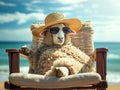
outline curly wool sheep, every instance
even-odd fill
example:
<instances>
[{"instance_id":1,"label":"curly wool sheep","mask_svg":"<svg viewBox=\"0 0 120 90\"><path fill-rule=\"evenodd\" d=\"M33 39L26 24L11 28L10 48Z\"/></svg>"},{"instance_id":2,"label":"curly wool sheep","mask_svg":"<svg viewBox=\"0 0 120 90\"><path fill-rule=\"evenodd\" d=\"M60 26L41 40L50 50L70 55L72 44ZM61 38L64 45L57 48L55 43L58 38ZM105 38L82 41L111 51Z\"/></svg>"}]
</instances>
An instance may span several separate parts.
<instances>
[{"instance_id":1,"label":"curly wool sheep","mask_svg":"<svg viewBox=\"0 0 120 90\"><path fill-rule=\"evenodd\" d=\"M64 43L62 44L57 44L55 43L53 38L55 37L52 33L51 34L49 29L44 32L44 38L42 43L39 48L38 48L36 52L30 52L29 59L30 66L29 73L40 74L50 76L65 76L73 74L81 73L85 72L89 72L93 71L93 62L94 62L90 57L80 50L74 46L73 46L71 42L71 38L69 33L64 35L65 37ZM56 24L51 27L64 27L67 25L61 24Z\"/></svg>"}]
</instances>

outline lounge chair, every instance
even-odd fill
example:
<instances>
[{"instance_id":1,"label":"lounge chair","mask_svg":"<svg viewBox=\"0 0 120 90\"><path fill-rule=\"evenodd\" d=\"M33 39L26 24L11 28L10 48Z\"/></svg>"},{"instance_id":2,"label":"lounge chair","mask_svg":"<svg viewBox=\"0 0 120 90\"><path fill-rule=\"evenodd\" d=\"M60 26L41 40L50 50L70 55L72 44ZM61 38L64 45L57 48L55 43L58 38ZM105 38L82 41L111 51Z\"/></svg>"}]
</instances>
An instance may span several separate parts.
<instances>
[{"instance_id":1,"label":"lounge chair","mask_svg":"<svg viewBox=\"0 0 120 90\"><path fill-rule=\"evenodd\" d=\"M20 73L20 55L23 55L21 56L26 57L26 55L22 54L19 49L7 49L6 52L8 52L9 60L9 81L6 81L5 84L5 89L16 90L50 90L65 90L82 89L90 89L105 90L108 86L106 79L106 58L108 49L104 48L98 48L94 50L95 54L96 68L96 73L82 73L75 75L70 75L67 77L63 77L59 78L55 77L48 77L41 75L30 74L26 74ZM76 47L80 48L81 49L86 53L87 53L89 56L92 51L93 53L93 48L94 48L93 44L93 40L91 34L92 36L93 32L92 30L89 30L90 32L83 30L86 29L92 29L89 27L84 27L84 24L82 29L81 27L80 33L84 36L78 38L78 37L71 38ZM76 40L79 40L79 38L84 38L85 43L86 41L88 40L90 44L91 41L91 46L84 47L83 44L79 43L75 43ZM78 34L77 34L77 36L82 36ZM78 42L82 42L84 41L80 41ZM84 42L84 45L86 46L85 44ZM87 37L85 36L88 35ZM84 33L85 35L83 35Z\"/></svg>"}]
</instances>

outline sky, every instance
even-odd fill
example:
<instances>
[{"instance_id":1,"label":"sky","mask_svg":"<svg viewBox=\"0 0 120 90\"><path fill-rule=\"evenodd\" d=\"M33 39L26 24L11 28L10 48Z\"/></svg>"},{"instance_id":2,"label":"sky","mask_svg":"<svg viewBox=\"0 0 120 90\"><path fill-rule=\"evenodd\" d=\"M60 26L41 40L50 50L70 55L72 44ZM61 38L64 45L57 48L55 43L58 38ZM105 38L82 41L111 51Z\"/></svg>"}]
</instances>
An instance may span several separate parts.
<instances>
[{"instance_id":1,"label":"sky","mask_svg":"<svg viewBox=\"0 0 120 90\"><path fill-rule=\"evenodd\" d=\"M44 20L46 16L50 13L55 12L60 12L64 14L66 18L77 18L81 20L83 22L87 21L91 21L92 22L92 26L94 30L94 40L97 42L120 42L120 0L0 0L0 41L31 41L32 39L32 35L30 29L31 24L34 23L44 23Z\"/></svg>"}]
</instances>

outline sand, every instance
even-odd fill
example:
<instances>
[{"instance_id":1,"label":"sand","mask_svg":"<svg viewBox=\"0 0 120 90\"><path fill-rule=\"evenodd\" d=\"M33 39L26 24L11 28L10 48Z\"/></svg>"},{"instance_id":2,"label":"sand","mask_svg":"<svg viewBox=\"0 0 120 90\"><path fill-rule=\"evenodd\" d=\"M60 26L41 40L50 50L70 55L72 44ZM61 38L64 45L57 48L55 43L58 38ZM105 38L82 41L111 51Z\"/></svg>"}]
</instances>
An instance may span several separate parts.
<instances>
[{"instance_id":1,"label":"sand","mask_svg":"<svg viewBox=\"0 0 120 90\"><path fill-rule=\"evenodd\" d=\"M120 84L118 85L109 85L107 89L108 90L120 90ZM5 90L4 86L4 82L0 82L0 90Z\"/></svg>"},{"instance_id":2,"label":"sand","mask_svg":"<svg viewBox=\"0 0 120 90\"><path fill-rule=\"evenodd\" d=\"M4 83L2 82L0 82L0 90L5 90L4 87Z\"/></svg>"},{"instance_id":3,"label":"sand","mask_svg":"<svg viewBox=\"0 0 120 90\"><path fill-rule=\"evenodd\" d=\"M109 85L107 90L120 90L120 85Z\"/></svg>"}]
</instances>

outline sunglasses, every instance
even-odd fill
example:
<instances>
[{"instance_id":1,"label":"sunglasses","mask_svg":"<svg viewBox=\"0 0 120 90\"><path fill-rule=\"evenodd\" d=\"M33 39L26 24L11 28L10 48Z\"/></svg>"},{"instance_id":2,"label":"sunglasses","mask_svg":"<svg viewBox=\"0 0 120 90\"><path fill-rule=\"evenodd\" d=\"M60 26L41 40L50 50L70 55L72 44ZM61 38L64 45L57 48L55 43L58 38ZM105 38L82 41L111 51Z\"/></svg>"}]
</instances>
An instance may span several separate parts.
<instances>
[{"instance_id":1,"label":"sunglasses","mask_svg":"<svg viewBox=\"0 0 120 90\"><path fill-rule=\"evenodd\" d=\"M54 28L50 28L50 33L53 34L57 34L59 32L60 28L58 27L52 27ZM70 27L63 27L62 29L65 34L71 33L70 32Z\"/></svg>"}]
</instances>

